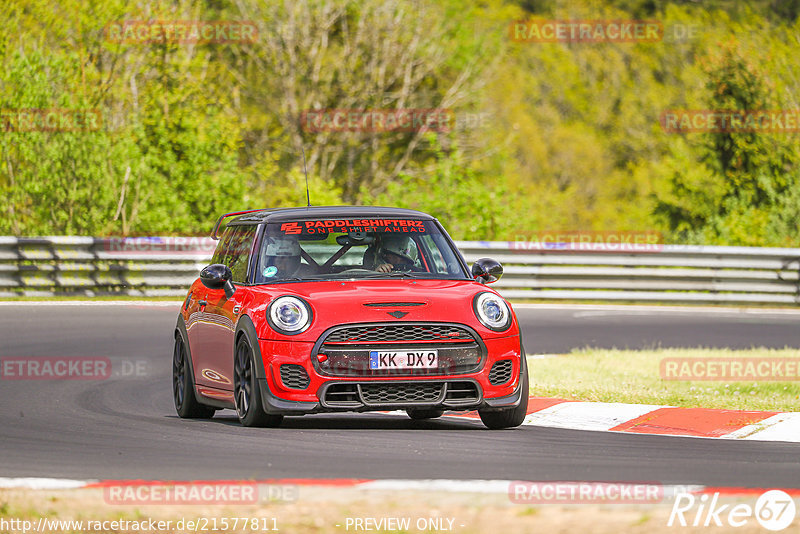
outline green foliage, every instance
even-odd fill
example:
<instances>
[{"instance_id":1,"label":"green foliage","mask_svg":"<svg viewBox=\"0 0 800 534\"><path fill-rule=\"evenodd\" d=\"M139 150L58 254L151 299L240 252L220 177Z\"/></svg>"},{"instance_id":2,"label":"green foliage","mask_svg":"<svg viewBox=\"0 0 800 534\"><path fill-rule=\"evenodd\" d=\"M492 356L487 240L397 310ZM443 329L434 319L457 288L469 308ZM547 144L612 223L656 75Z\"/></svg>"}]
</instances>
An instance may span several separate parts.
<instances>
[{"instance_id":1,"label":"green foliage","mask_svg":"<svg viewBox=\"0 0 800 534\"><path fill-rule=\"evenodd\" d=\"M556 230L661 231L668 241L711 244L800 246L800 153L797 133L667 133L659 126L659 114L668 109L798 110L798 2L652 2L647 0L575 1L488 0L476 3L457 0L305 0L301 1L115 0L7 0L0 12L0 109L10 112L28 109L100 109L103 127L90 131L0 131L0 234L204 234L223 210L305 204L302 149L307 155L312 204L358 203L408 206L428 211L440 218L455 237L465 239L521 239L535 232ZM519 43L508 40L508 24L532 16L563 20L654 19L663 23L664 39L653 43ZM434 132L313 132L301 127L303 110L336 109L447 108L455 118L452 129ZM253 42L205 43L116 43L105 40L104 26L127 20L241 20L255 23L260 36Z\"/></svg>"},{"instance_id":2,"label":"green foliage","mask_svg":"<svg viewBox=\"0 0 800 534\"><path fill-rule=\"evenodd\" d=\"M659 198L654 212L666 219L673 236L683 240L738 245L789 245L797 242L797 204L786 200L797 198L800 182L796 181L800 162L797 158L795 140L783 133L723 131L717 133L689 134L697 142L693 145L681 144L682 155L673 149L679 145L673 143L669 164L672 168L667 178L672 190ZM781 109L769 85L769 74L761 71L756 62L747 58L758 54L753 50L742 50L743 46L732 38L718 52L706 58L705 65L708 109L732 111L765 111ZM695 154L693 159L688 150Z\"/></svg>"},{"instance_id":3,"label":"green foliage","mask_svg":"<svg viewBox=\"0 0 800 534\"><path fill-rule=\"evenodd\" d=\"M379 205L391 205L419 210L435 214L446 225L448 232L454 239L483 240L499 239L508 234L511 224L507 211L508 207L505 201L509 190L500 183L494 183L492 188L487 188L473 169L465 164L462 153L455 145L448 154L440 148L436 151L436 164L421 177L402 175L399 180L388 184L386 192L376 197L375 202Z\"/></svg>"}]
</instances>

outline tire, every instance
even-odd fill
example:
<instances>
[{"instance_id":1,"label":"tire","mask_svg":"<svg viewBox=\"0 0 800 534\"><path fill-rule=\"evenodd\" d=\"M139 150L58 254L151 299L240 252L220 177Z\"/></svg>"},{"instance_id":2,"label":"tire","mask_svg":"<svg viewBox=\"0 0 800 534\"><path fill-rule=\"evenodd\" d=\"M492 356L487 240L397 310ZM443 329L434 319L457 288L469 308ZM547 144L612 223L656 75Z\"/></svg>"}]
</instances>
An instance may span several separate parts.
<instances>
[{"instance_id":1,"label":"tire","mask_svg":"<svg viewBox=\"0 0 800 534\"><path fill-rule=\"evenodd\" d=\"M523 350L521 361L521 388L523 393L520 403L517 407L497 410L479 410L479 415L484 425L493 430L517 427L523 422L527 414L528 401L529 395L529 381L526 358Z\"/></svg>"},{"instance_id":2,"label":"tire","mask_svg":"<svg viewBox=\"0 0 800 534\"><path fill-rule=\"evenodd\" d=\"M440 409L407 409L406 411L409 417L413 420L424 420L437 418L443 415L444 410Z\"/></svg>"},{"instance_id":3,"label":"tire","mask_svg":"<svg viewBox=\"0 0 800 534\"><path fill-rule=\"evenodd\" d=\"M246 427L278 427L283 420L283 416L267 414L264 410L254 370L254 360L252 347L246 335L242 335L237 342L234 357L234 396L237 415L242 425Z\"/></svg>"},{"instance_id":4,"label":"tire","mask_svg":"<svg viewBox=\"0 0 800 534\"><path fill-rule=\"evenodd\" d=\"M182 335L178 332L175 337L173 356L173 399L177 414L182 418L212 418L216 409L201 404L197 401L192 370L189 360L189 354Z\"/></svg>"}]
</instances>

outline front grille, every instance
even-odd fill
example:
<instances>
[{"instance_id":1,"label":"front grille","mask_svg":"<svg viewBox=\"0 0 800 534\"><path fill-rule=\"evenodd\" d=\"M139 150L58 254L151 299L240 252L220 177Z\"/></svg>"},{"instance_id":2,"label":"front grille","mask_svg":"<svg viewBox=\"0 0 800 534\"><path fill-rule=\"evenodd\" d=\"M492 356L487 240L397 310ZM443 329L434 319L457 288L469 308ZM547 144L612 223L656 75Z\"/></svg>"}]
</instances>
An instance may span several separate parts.
<instances>
[{"instance_id":1,"label":"front grille","mask_svg":"<svg viewBox=\"0 0 800 534\"><path fill-rule=\"evenodd\" d=\"M309 385L309 377L304 367L300 365L292 364L282 364L280 367L280 373L282 382L287 388L305 390Z\"/></svg>"},{"instance_id":2,"label":"front grille","mask_svg":"<svg viewBox=\"0 0 800 534\"><path fill-rule=\"evenodd\" d=\"M388 343L408 341L473 341L474 339L471 333L464 328L455 325L419 324L407 324L401 325L390 324L386 325L374 325L346 327L332 331L324 341L328 343Z\"/></svg>"},{"instance_id":3,"label":"front grille","mask_svg":"<svg viewBox=\"0 0 800 534\"><path fill-rule=\"evenodd\" d=\"M474 382L464 381L466 382L449 382L446 394L446 400L452 404L478 401L480 398L480 394L476 385Z\"/></svg>"},{"instance_id":4,"label":"front grille","mask_svg":"<svg viewBox=\"0 0 800 534\"><path fill-rule=\"evenodd\" d=\"M488 378L491 385L499 385L507 383L511 379L513 364L511 360L500 360L502 361L495 362L491 369Z\"/></svg>"},{"instance_id":5,"label":"front grille","mask_svg":"<svg viewBox=\"0 0 800 534\"><path fill-rule=\"evenodd\" d=\"M362 397L365 403L372 404L382 404L435 402L440 399L444 384L440 382L431 383L429 382L411 383L397 384L388 383L370 384L364 384L360 386Z\"/></svg>"},{"instance_id":6,"label":"front grille","mask_svg":"<svg viewBox=\"0 0 800 534\"><path fill-rule=\"evenodd\" d=\"M404 406L416 404L435 404L444 408L452 408L473 407L481 401L480 389L474 381L459 381L380 382L359 383L349 382L331 384L321 393L321 399L324 406L331 408L365 408L371 406L382 406L390 407L394 405Z\"/></svg>"},{"instance_id":7,"label":"front grille","mask_svg":"<svg viewBox=\"0 0 800 534\"><path fill-rule=\"evenodd\" d=\"M356 407L362 404L358 390L358 385L350 383L334 384L327 388L324 397L325 403L331 406L338 407Z\"/></svg>"},{"instance_id":8,"label":"front grille","mask_svg":"<svg viewBox=\"0 0 800 534\"><path fill-rule=\"evenodd\" d=\"M318 353L328 357L317 365L321 374L332 376L365 377L394 376L448 375L461 374L477 370L481 359L481 349L477 343L465 343L463 344L449 344L443 347L436 347L438 354L438 366L430 368L378 369L370 369L370 347L364 346L322 345ZM397 347L379 347L384 350L423 350L427 348L410 344Z\"/></svg>"},{"instance_id":9,"label":"front grille","mask_svg":"<svg viewBox=\"0 0 800 534\"><path fill-rule=\"evenodd\" d=\"M378 302L374 303L365 303L364 306L371 307L411 307L424 306L426 303L418 302Z\"/></svg>"},{"instance_id":10,"label":"front grille","mask_svg":"<svg viewBox=\"0 0 800 534\"><path fill-rule=\"evenodd\" d=\"M437 376L464 374L480 371L487 351L479 336L468 327L456 324L438 323L376 323L336 327L323 334L316 343L312 355L312 362L316 370L324 376L363 377ZM370 351L416 351L434 349L438 352L438 365L432 368L370 369Z\"/></svg>"}]
</instances>

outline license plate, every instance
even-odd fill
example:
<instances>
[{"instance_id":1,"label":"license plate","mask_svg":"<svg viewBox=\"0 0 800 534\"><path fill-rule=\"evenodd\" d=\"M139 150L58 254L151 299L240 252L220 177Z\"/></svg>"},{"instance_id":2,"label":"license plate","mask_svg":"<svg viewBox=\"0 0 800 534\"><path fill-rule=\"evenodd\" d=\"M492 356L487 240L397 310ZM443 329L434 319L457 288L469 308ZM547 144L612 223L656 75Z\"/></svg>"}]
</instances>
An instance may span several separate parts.
<instances>
[{"instance_id":1,"label":"license plate","mask_svg":"<svg viewBox=\"0 0 800 534\"><path fill-rule=\"evenodd\" d=\"M438 366L438 350L432 350L408 351L370 351L370 369L412 369L435 368Z\"/></svg>"}]
</instances>

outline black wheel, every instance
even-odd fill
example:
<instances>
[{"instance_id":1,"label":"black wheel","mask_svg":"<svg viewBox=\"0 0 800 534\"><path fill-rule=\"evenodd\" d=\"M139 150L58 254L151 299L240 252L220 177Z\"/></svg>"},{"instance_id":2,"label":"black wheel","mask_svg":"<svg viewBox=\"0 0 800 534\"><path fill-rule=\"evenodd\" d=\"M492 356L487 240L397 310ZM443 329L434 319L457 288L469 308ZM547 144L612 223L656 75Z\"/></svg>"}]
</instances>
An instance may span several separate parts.
<instances>
[{"instance_id":1,"label":"black wheel","mask_svg":"<svg viewBox=\"0 0 800 534\"><path fill-rule=\"evenodd\" d=\"M440 409L407 409L406 411L409 417L413 420L419 420L432 419L437 418L443 415L444 410Z\"/></svg>"},{"instance_id":2,"label":"black wheel","mask_svg":"<svg viewBox=\"0 0 800 534\"><path fill-rule=\"evenodd\" d=\"M181 418L211 418L216 409L200 404L196 399L194 387L194 382L188 358L188 352L182 336L178 333L175 337L173 357L173 373L172 377L174 402L177 413Z\"/></svg>"},{"instance_id":3,"label":"black wheel","mask_svg":"<svg viewBox=\"0 0 800 534\"><path fill-rule=\"evenodd\" d=\"M277 427L281 422L284 416L267 414L264 410L254 371L253 351L246 336L242 336L236 346L234 365L234 394L237 414L242 425L250 427Z\"/></svg>"},{"instance_id":4,"label":"black wheel","mask_svg":"<svg viewBox=\"0 0 800 534\"><path fill-rule=\"evenodd\" d=\"M529 397L529 381L527 369L526 357L523 350L521 361L521 380L522 398L519 405L516 407L498 410L479 410L479 415L485 426L492 430L510 428L519 426L524 420L527 414L528 401Z\"/></svg>"}]
</instances>

